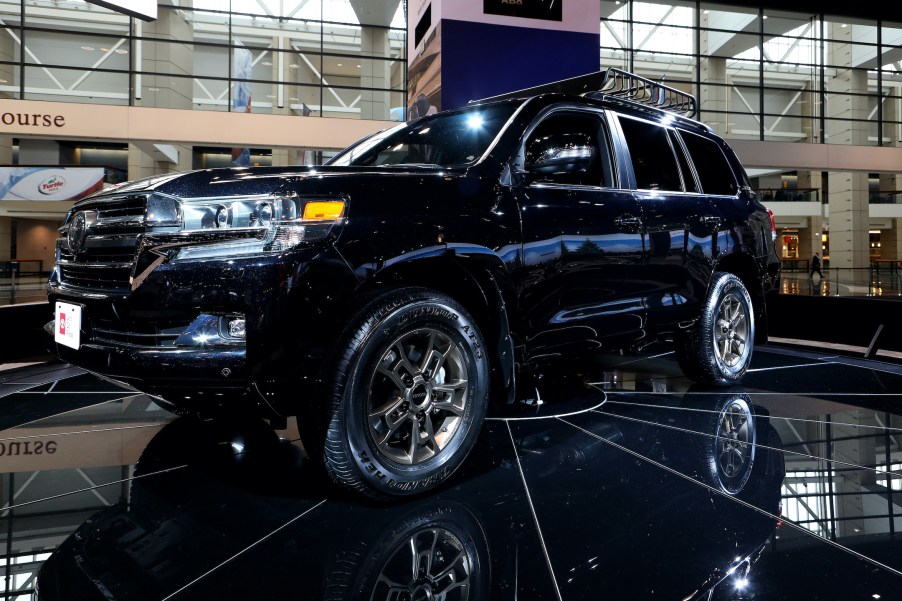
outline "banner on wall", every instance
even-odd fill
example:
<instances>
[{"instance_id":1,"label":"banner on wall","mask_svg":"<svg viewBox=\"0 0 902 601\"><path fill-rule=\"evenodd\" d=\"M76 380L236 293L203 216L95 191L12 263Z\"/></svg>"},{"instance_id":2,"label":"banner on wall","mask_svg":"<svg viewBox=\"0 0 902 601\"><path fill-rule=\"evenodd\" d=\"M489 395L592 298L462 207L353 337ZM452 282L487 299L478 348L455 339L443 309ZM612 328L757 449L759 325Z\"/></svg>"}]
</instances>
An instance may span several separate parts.
<instances>
[{"instance_id":1,"label":"banner on wall","mask_svg":"<svg viewBox=\"0 0 902 601\"><path fill-rule=\"evenodd\" d=\"M77 200L103 188L104 168L84 167L0 167L0 200L57 201L72 201Z\"/></svg>"}]
</instances>

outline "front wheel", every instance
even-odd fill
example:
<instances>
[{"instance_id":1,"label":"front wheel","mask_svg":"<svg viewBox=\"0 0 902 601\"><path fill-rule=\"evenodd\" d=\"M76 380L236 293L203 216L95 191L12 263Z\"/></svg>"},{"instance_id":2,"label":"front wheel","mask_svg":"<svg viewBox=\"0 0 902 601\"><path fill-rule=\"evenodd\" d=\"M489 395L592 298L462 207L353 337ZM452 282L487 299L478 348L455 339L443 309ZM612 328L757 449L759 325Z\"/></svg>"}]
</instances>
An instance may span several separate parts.
<instances>
[{"instance_id":1,"label":"front wheel","mask_svg":"<svg viewBox=\"0 0 902 601\"><path fill-rule=\"evenodd\" d=\"M331 479L351 489L375 497L415 494L430 489L445 480L462 462L474 444L487 408L489 366L483 340L474 320L459 304L447 296L426 289L406 288L385 293L371 300L352 320L338 344L338 351L325 378L328 383L327 424L322 456Z\"/></svg>"},{"instance_id":2,"label":"front wheel","mask_svg":"<svg viewBox=\"0 0 902 601\"><path fill-rule=\"evenodd\" d=\"M715 273L699 321L687 331L678 336L676 342L676 353L679 364L686 376L698 382L722 386L728 386L739 382L746 372L751 361L755 329L754 316L751 299L742 281L732 273Z\"/></svg>"}]
</instances>

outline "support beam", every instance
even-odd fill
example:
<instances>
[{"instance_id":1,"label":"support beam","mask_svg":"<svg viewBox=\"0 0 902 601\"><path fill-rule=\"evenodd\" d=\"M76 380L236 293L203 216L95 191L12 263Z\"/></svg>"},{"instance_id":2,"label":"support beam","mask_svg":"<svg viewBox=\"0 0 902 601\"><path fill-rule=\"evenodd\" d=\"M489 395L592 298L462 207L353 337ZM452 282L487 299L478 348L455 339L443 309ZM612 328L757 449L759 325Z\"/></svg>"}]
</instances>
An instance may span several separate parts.
<instances>
[{"instance_id":1,"label":"support beam","mask_svg":"<svg viewBox=\"0 0 902 601\"><path fill-rule=\"evenodd\" d=\"M388 27L391 23L400 3L400 0L349 0L361 25L373 25L383 27Z\"/></svg>"}]
</instances>

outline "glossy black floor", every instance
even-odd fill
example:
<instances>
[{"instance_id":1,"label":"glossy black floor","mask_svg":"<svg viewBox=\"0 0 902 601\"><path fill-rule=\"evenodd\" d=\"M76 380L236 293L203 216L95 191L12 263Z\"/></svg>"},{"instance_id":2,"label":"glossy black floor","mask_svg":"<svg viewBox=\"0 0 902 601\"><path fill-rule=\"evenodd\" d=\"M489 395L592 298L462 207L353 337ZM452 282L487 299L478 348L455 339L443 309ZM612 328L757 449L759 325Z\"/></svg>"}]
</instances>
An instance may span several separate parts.
<instances>
[{"instance_id":1,"label":"glossy black floor","mask_svg":"<svg viewBox=\"0 0 902 601\"><path fill-rule=\"evenodd\" d=\"M742 389L712 391L694 387L681 376L671 353L603 357L592 365L542 377L521 388L522 402L496 409L471 457L448 485L425 497L384 505L358 501L327 486L305 462L294 424L276 434L262 423L201 422L169 415L150 400L72 368L50 364L0 373L0 528L7 538L3 547L4 599L32 599L37 580L40 599L373 599L386 601L560 599L902 599L902 436L902 368L889 364L767 347L758 349Z\"/></svg>"}]
</instances>

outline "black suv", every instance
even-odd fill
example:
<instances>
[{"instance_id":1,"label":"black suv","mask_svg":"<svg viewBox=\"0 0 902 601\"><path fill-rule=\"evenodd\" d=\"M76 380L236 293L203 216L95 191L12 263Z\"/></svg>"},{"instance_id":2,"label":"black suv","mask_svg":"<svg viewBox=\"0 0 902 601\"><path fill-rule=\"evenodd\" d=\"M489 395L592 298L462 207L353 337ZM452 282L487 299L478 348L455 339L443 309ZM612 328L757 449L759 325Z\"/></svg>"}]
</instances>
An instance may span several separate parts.
<instances>
[{"instance_id":1,"label":"black suv","mask_svg":"<svg viewBox=\"0 0 902 601\"><path fill-rule=\"evenodd\" d=\"M107 190L75 204L62 227L49 292L57 317L49 326L60 358L154 395L175 413L255 410L274 420L297 414L308 452L321 458L332 478L371 496L412 494L433 487L457 469L473 445L489 402L513 400L516 374L548 359L573 357L597 349L627 349L672 339L681 368L691 379L718 385L737 383L749 365L753 343L766 339L765 298L780 278L773 219L755 196L733 151L707 127L677 113L695 113L694 97L614 69L599 74L498 97L396 126L354 144L322 167L219 169L150 178Z\"/></svg>"}]
</instances>

